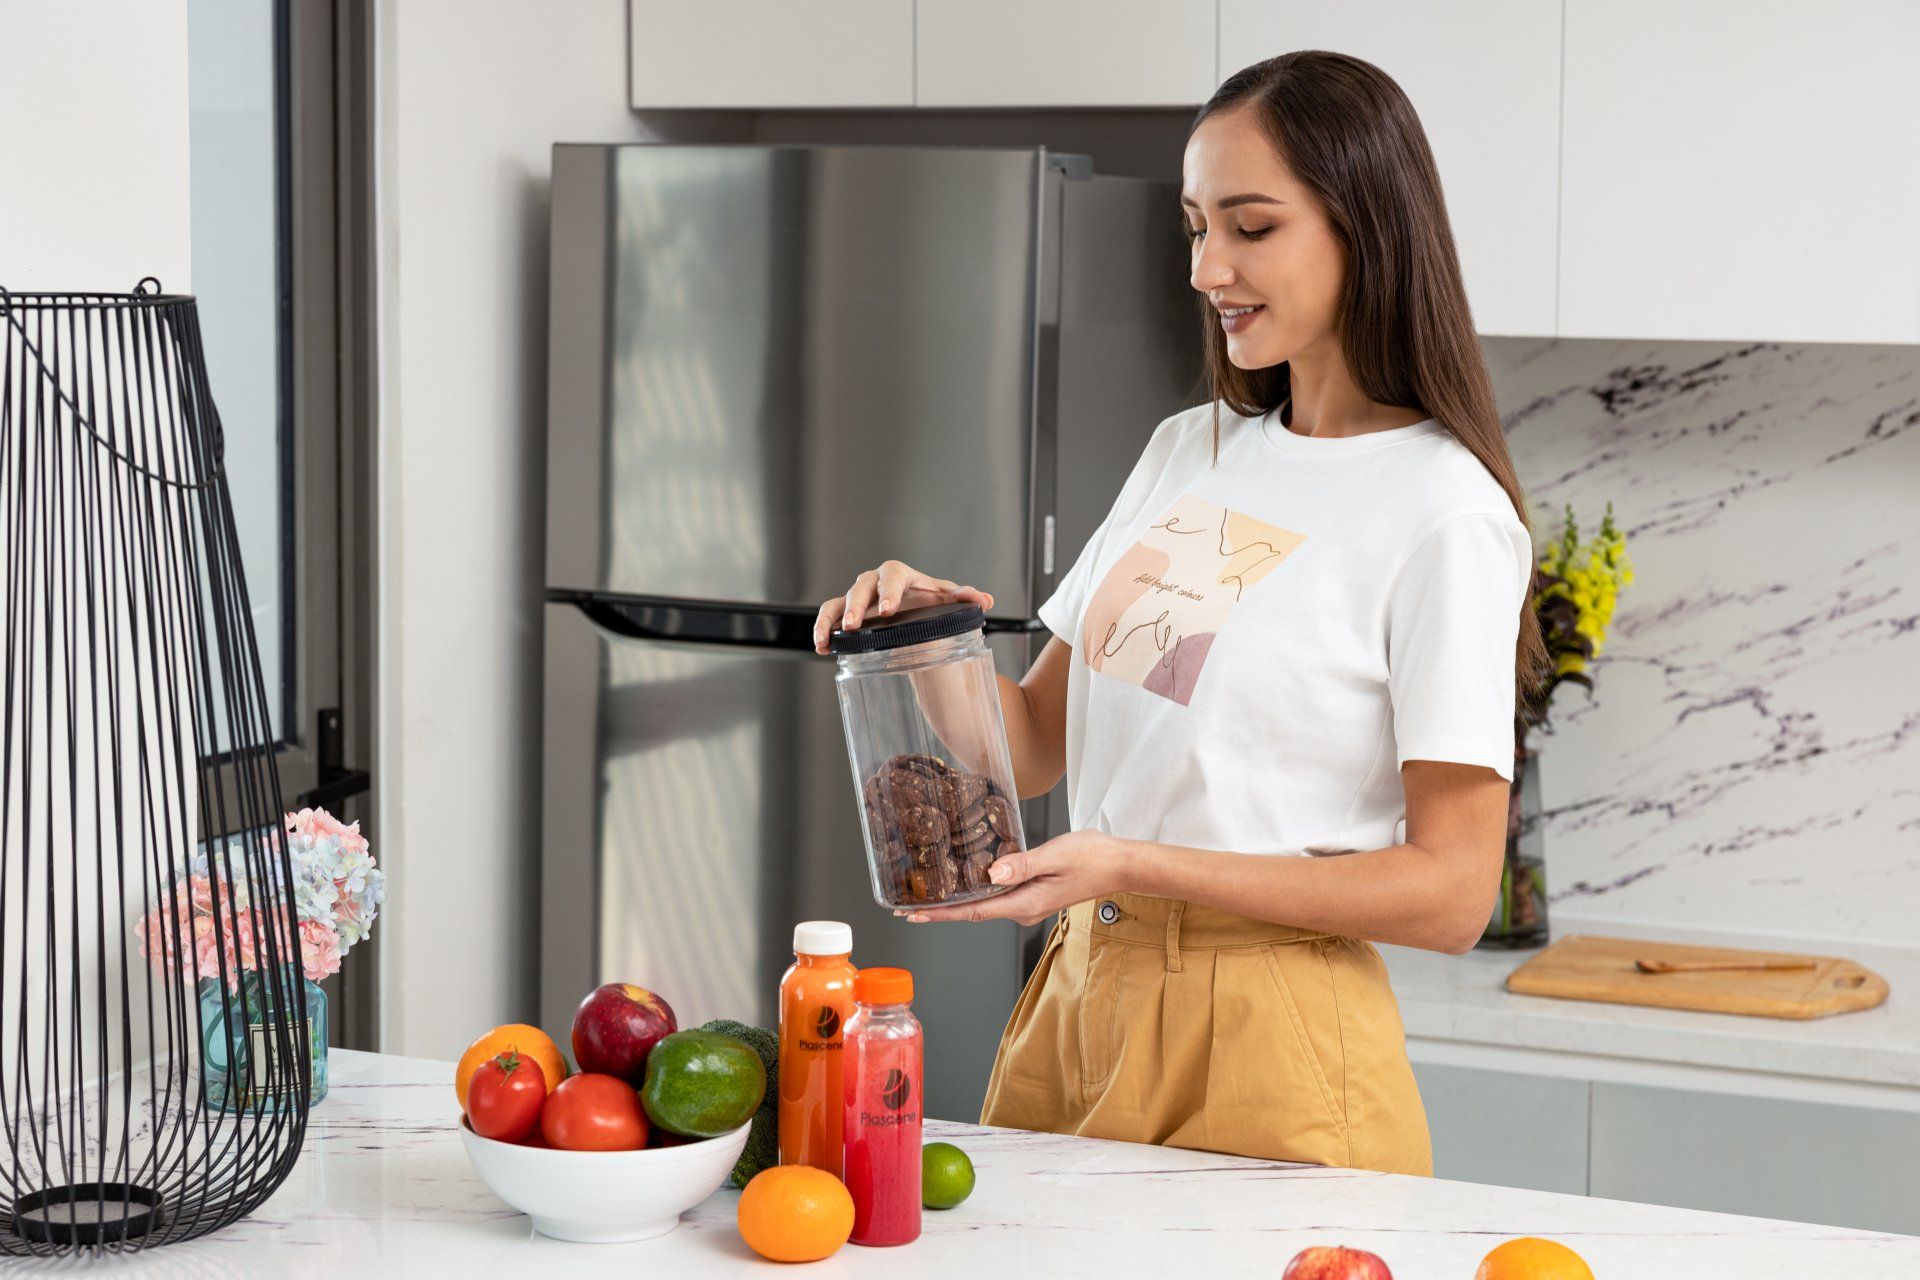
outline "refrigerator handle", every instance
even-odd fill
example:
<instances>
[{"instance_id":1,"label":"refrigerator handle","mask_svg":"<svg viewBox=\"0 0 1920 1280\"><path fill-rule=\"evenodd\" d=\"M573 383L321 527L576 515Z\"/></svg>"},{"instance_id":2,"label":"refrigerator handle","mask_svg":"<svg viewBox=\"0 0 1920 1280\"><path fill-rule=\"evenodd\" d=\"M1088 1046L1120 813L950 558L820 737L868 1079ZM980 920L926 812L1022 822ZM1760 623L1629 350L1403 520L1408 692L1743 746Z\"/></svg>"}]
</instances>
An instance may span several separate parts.
<instances>
[{"instance_id":1,"label":"refrigerator handle","mask_svg":"<svg viewBox=\"0 0 1920 1280\"><path fill-rule=\"evenodd\" d=\"M633 595L609 595L556 589L547 592L548 601L573 604L598 628L617 638L791 650L813 655L812 627L818 609L796 605L756 604ZM1010 619L988 617L983 630L990 634L1043 631L1046 626L1036 618Z\"/></svg>"}]
</instances>

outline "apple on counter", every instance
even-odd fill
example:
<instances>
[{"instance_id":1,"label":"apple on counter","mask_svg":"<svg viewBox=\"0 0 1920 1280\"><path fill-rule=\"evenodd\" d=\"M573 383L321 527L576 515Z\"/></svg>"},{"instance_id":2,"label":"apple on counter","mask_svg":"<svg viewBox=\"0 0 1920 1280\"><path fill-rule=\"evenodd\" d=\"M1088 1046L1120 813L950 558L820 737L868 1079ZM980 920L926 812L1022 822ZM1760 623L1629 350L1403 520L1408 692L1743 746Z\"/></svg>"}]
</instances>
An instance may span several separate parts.
<instances>
[{"instance_id":1,"label":"apple on counter","mask_svg":"<svg viewBox=\"0 0 1920 1280\"><path fill-rule=\"evenodd\" d=\"M1339 1246L1316 1246L1300 1251L1287 1265L1281 1280L1392 1280L1391 1273L1383 1260L1371 1252Z\"/></svg>"},{"instance_id":2,"label":"apple on counter","mask_svg":"<svg viewBox=\"0 0 1920 1280\"><path fill-rule=\"evenodd\" d=\"M644 1082L647 1057L656 1043L678 1029L675 1015L663 997L631 983L607 983L588 994L578 1008L572 1021L571 1040L578 1071L616 1076L638 1089Z\"/></svg>"}]
</instances>

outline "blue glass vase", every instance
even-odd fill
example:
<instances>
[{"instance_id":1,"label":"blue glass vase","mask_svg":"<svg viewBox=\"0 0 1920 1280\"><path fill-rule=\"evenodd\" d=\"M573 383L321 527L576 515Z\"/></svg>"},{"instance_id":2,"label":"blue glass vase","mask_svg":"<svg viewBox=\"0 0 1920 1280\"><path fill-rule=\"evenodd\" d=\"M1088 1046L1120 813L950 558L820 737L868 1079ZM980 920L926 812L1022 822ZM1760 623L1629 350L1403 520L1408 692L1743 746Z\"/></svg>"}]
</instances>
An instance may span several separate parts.
<instances>
[{"instance_id":1,"label":"blue glass vase","mask_svg":"<svg viewBox=\"0 0 1920 1280\"><path fill-rule=\"evenodd\" d=\"M204 1087L209 1104L224 1111L284 1110L298 1092L298 1063L274 1070L273 1055L298 1032L297 1020L290 1011L283 1016L275 1006L275 993L257 970L242 973L238 991L224 989L217 978L202 978L198 986ZM312 1082L309 1106L318 1104L328 1092L328 1050L326 996L323 989L294 970L280 988L293 991L304 1001L307 1020L305 1049Z\"/></svg>"}]
</instances>

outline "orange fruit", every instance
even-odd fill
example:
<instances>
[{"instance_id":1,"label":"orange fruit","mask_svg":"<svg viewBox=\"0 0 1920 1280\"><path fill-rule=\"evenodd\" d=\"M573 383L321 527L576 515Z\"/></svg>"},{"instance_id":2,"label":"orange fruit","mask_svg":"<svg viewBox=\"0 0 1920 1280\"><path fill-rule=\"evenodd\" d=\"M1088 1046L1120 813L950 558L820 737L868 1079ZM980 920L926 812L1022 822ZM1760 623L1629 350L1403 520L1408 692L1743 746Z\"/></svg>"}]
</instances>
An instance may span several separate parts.
<instances>
[{"instance_id":1,"label":"orange fruit","mask_svg":"<svg viewBox=\"0 0 1920 1280\"><path fill-rule=\"evenodd\" d=\"M1555 1241L1532 1237L1523 1237L1506 1241L1488 1253L1477 1270L1474 1280L1594 1280L1593 1272L1585 1261L1571 1249Z\"/></svg>"},{"instance_id":2,"label":"orange fruit","mask_svg":"<svg viewBox=\"0 0 1920 1280\"><path fill-rule=\"evenodd\" d=\"M777 1262L813 1262L828 1257L847 1242L854 1225L854 1203L842 1180L825 1171L806 1165L771 1166L753 1177L742 1192L737 1207L737 1224L744 1241L761 1256Z\"/></svg>"},{"instance_id":3,"label":"orange fruit","mask_svg":"<svg viewBox=\"0 0 1920 1280\"><path fill-rule=\"evenodd\" d=\"M506 1024L491 1029L473 1041L462 1056L456 1069L456 1093L462 1112L466 1110L468 1088L474 1072L484 1063L500 1053L513 1050L537 1063L545 1077L547 1092L551 1093L567 1074L565 1062L556 1044L541 1029L525 1024Z\"/></svg>"}]
</instances>

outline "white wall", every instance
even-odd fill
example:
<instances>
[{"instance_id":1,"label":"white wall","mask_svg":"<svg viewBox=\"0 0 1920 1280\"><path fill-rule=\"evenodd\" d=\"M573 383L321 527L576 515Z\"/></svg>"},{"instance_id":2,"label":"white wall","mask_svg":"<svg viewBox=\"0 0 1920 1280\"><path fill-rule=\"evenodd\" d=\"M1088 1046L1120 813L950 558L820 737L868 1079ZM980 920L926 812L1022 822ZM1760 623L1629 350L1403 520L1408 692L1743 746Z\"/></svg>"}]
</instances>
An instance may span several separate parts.
<instances>
[{"instance_id":1,"label":"white wall","mask_svg":"<svg viewBox=\"0 0 1920 1280\"><path fill-rule=\"evenodd\" d=\"M380 402L379 714L383 768L375 822L391 894L383 915L382 1048L391 1052L452 1058L479 1032L502 1021L535 1021L540 613L544 456L548 172L553 142L658 139L660 129L627 109L627 25L625 0L382 0L377 41ZM745 137L740 118L717 115L681 128L676 141L698 130Z\"/></svg>"},{"instance_id":2,"label":"white wall","mask_svg":"<svg viewBox=\"0 0 1920 1280\"><path fill-rule=\"evenodd\" d=\"M1920 345L1732 343L1490 337L1483 340L1519 474L1547 537L1570 502L1589 529L1611 501L1637 567L1594 669L1594 694L1566 685L1555 692L1552 731L1539 739L1549 911L1557 932L1628 933L1643 924L1771 934L1844 953L1846 943L1912 946L1920 935L1920 735L1916 735L1916 578L1920 578L1920 431L1908 429L1920 398Z\"/></svg>"},{"instance_id":3,"label":"white wall","mask_svg":"<svg viewBox=\"0 0 1920 1280\"><path fill-rule=\"evenodd\" d=\"M156 275L170 292L187 292L191 284L187 0L0 0L0 285L12 291L53 290L128 292L142 276Z\"/></svg>"}]
</instances>

